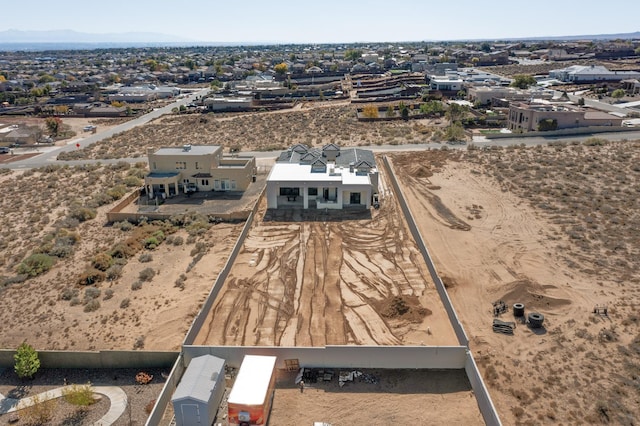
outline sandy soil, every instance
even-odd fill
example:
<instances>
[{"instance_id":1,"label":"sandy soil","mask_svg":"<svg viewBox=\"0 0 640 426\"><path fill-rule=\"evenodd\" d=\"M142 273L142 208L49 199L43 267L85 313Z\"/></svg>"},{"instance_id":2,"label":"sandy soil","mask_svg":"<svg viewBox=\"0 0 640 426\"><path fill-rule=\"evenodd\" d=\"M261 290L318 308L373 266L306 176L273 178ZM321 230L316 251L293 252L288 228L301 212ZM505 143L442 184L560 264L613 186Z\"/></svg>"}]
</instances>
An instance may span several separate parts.
<instances>
[{"instance_id":1,"label":"sandy soil","mask_svg":"<svg viewBox=\"0 0 640 426\"><path fill-rule=\"evenodd\" d=\"M504 424L535 424L559 422L566 424L636 424L640 415L639 371L640 339L638 314L638 268L617 258L623 249L632 259L638 249L636 231L621 232L629 237L618 237L619 251L597 250L597 238L606 238L610 231L599 237L596 230L585 238L595 245L585 252L578 235L572 234L581 219L591 214L579 204L605 196L616 212L635 224L637 214L633 203L617 204L615 190L607 187L611 173L621 173L628 168L626 188L637 188L637 173L631 170L640 152L634 143L602 149L578 147L447 154L442 152L432 152L392 155L395 167L410 172L402 174L403 187L439 271L445 277L453 303L471 340L470 345ZM513 337L492 332L492 302L502 300L510 307L517 302L524 303L526 313L537 311L545 316L544 327L536 331L519 322ZM572 175L572 168L586 166L595 158L604 163L598 172L585 174L580 181ZM572 187L570 197L536 191L547 184L562 189L565 184ZM609 317L592 314L595 304L607 304ZM596 273L593 263L600 255L612 263L601 262ZM510 310L500 317L507 321L517 321ZM597 219L602 209L594 208L590 213ZM527 172L541 174L537 179L527 176ZM519 172L507 180L508 170ZM599 227L608 226L598 220Z\"/></svg>"},{"instance_id":2,"label":"sandy soil","mask_svg":"<svg viewBox=\"0 0 640 426\"><path fill-rule=\"evenodd\" d=\"M194 343L198 345L246 345L315 346L351 344L408 345L415 344L438 345L456 345L455 336L419 253L407 229L392 193L384 183L380 210L329 213L295 210L265 211L265 200L256 220L203 328Z\"/></svg>"},{"instance_id":3,"label":"sandy soil","mask_svg":"<svg viewBox=\"0 0 640 426\"><path fill-rule=\"evenodd\" d=\"M337 378L340 370L325 370L334 372L333 380L324 382L306 383L303 392L294 383L295 373L279 371L269 424L287 426L311 425L316 421L323 421L335 426L362 424L371 425L431 424L437 420L437 424L453 424L480 425L484 424L464 371L390 370L365 369L359 371L364 374L340 388ZM222 413L213 424L227 425L224 415L227 405L223 402L221 409Z\"/></svg>"},{"instance_id":4,"label":"sandy soil","mask_svg":"<svg viewBox=\"0 0 640 426\"><path fill-rule=\"evenodd\" d=\"M73 204L88 205L106 188L110 188L128 172L115 167L69 168L48 167L37 171L14 172L0 176L5 195L0 202L0 207L5 223L0 238L0 347L15 348L26 339L37 349L69 349L73 350L122 349L178 350L186 332L235 242L243 224L218 224L210 227L190 228L170 227L168 236L181 244L172 244L167 240L154 249L141 249L125 261L118 275L92 286L82 285L79 281L84 271L90 269L92 260L98 253L107 252L134 235L139 227L123 230L118 226L106 226L106 212L113 207L113 202L97 208L97 216L64 231L78 240L66 257L58 258L50 271L31 279L14 281L19 263L33 252L52 250L47 244L55 230L70 223L68 216ZM89 291L97 292L98 310L86 311ZM140 280L140 272L150 268L155 274L150 281ZM139 288L132 285L140 282Z\"/></svg>"}]
</instances>

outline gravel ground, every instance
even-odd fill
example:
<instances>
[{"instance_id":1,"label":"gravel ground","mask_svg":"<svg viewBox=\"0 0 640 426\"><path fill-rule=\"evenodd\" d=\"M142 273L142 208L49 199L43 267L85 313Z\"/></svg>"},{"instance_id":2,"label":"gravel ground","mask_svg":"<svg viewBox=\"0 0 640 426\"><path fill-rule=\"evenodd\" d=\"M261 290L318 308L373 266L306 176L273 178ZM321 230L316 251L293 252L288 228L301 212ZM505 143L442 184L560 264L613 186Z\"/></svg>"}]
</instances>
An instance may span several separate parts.
<instances>
[{"instance_id":1,"label":"gravel ground","mask_svg":"<svg viewBox=\"0 0 640 426\"><path fill-rule=\"evenodd\" d=\"M66 378L68 384L84 384L88 382L96 386L120 386L125 392L130 402L130 409L114 423L115 426L136 425L143 425L148 417L146 406L157 398L165 382L164 376L168 375L169 369L70 369L44 369L38 372L33 380L22 380L9 368L0 371L0 393L6 397L15 397L22 398L31 396L63 386ZM67 426L91 424L103 416L109 410L110 404L108 399L104 398L82 412L76 407L59 398L55 404L55 415L48 425L63 425ZM153 375L153 380L147 385L136 384L135 377L140 370ZM0 425L8 425L11 419L16 417L16 413L0 415ZM19 422L11 424L24 425L31 424L22 417Z\"/></svg>"}]
</instances>

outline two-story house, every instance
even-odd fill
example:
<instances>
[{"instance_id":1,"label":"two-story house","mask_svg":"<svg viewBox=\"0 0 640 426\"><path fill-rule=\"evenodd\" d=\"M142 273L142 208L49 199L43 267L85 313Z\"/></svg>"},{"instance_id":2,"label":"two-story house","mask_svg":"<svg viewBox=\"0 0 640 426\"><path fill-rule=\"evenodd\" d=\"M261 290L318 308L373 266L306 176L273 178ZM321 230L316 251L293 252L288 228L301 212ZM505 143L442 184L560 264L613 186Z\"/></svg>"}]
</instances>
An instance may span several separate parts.
<instances>
[{"instance_id":1,"label":"two-story house","mask_svg":"<svg viewBox=\"0 0 640 426\"><path fill-rule=\"evenodd\" d=\"M215 145L185 145L181 147L171 147L161 148L154 152L151 149L148 153L148 160L150 172L145 178L145 189L150 198L157 196L169 197L181 193L189 193L197 191L244 191L255 180L256 164L254 157L229 156L223 156L223 147Z\"/></svg>"},{"instance_id":2,"label":"two-story house","mask_svg":"<svg viewBox=\"0 0 640 426\"><path fill-rule=\"evenodd\" d=\"M341 209L348 207L371 208L373 195L378 192L378 172L373 151L355 148L343 149L334 144L329 144L321 148L309 148L301 143L280 154L267 179L266 195L268 208Z\"/></svg>"}]
</instances>

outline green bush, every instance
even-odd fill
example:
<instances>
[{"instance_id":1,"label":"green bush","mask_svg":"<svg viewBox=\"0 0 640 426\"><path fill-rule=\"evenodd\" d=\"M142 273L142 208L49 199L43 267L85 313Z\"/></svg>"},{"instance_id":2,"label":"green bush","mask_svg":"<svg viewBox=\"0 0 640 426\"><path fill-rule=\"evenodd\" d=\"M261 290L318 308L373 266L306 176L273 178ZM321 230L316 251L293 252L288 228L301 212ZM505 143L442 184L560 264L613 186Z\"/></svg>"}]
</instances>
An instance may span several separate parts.
<instances>
[{"instance_id":1,"label":"green bush","mask_svg":"<svg viewBox=\"0 0 640 426\"><path fill-rule=\"evenodd\" d=\"M14 359L15 362L14 369L17 375L21 378L31 378L36 374L40 367L40 362L38 354L33 347L25 342L23 342L17 349Z\"/></svg>"},{"instance_id":2,"label":"green bush","mask_svg":"<svg viewBox=\"0 0 640 426\"><path fill-rule=\"evenodd\" d=\"M24 274L30 277L34 277L42 274L46 272L51 269L55 262L55 258L47 254L41 253L34 253L21 262L18 266L17 271L20 274Z\"/></svg>"},{"instance_id":3,"label":"green bush","mask_svg":"<svg viewBox=\"0 0 640 426\"><path fill-rule=\"evenodd\" d=\"M90 383L84 385L72 385L64 389L62 393L65 401L73 405L85 407L94 404L96 401L93 390Z\"/></svg>"},{"instance_id":4,"label":"green bush","mask_svg":"<svg viewBox=\"0 0 640 426\"><path fill-rule=\"evenodd\" d=\"M156 248L159 244L159 242L157 238L152 236L145 239L143 244L146 249L152 250Z\"/></svg>"},{"instance_id":5,"label":"green bush","mask_svg":"<svg viewBox=\"0 0 640 426\"><path fill-rule=\"evenodd\" d=\"M116 185L116 186L107 190L106 193L111 197L113 201L117 200L121 198L127 193L127 188L123 185Z\"/></svg>"}]
</instances>

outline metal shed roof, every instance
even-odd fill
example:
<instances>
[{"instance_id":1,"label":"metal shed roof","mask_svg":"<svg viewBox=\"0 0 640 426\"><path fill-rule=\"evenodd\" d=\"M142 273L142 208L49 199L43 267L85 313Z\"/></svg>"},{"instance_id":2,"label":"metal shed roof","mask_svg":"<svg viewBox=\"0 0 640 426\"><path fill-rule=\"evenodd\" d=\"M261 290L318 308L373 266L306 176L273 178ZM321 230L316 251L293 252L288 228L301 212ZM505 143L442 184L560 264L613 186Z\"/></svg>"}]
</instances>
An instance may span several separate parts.
<instances>
[{"instance_id":1,"label":"metal shed roof","mask_svg":"<svg viewBox=\"0 0 640 426\"><path fill-rule=\"evenodd\" d=\"M225 360L216 357L212 355L204 355L192 359L172 397L172 401L176 401L186 399L196 400L205 403L209 402L217 386L224 386L224 374Z\"/></svg>"}]
</instances>

